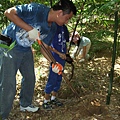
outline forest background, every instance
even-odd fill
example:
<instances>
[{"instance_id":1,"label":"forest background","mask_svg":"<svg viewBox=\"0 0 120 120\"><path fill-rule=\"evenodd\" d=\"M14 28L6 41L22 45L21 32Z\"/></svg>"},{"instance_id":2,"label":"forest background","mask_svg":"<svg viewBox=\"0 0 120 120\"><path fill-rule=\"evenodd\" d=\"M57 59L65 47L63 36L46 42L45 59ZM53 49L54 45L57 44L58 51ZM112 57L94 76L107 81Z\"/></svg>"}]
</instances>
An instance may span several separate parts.
<instances>
[{"instance_id":1,"label":"forest background","mask_svg":"<svg viewBox=\"0 0 120 120\"><path fill-rule=\"evenodd\" d=\"M61 88L58 95L65 105L61 108L57 108L51 111L45 111L41 108L40 112L35 114L27 113L20 113L19 108L19 96L21 75L18 70L17 81L17 92L14 103L13 108L10 115L10 119L15 120L119 120L120 116L120 56L120 40L119 42L120 36L120 0L72 0L77 8L77 15L70 20L67 26L70 32L76 29L79 33L79 34L90 38L92 45L89 52L90 56L90 60L84 63L80 63L76 58L74 61L74 66L75 68L73 77L70 83L81 97L79 98L74 94L67 83L63 80ZM36 85L34 99L35 104L41 106L43 99L44 93L44 89L48 75L49 69L48 70L49 65L48 61L40 54L39 50L40 50L39 46L35 43L33 46L35 54L34 55L35 62L36 80L37 78ZM32 2L36 2L44 4L48 6L52 6L58 0L0 0L0 33L10 22L4 15L4 11L9 8L16 5L20 4L24 4ZM65 73L68 78L71 72L71 66L66 63L65 69ZM74 48L72 45L70 53Z\"/></svg>"}]
</instances>

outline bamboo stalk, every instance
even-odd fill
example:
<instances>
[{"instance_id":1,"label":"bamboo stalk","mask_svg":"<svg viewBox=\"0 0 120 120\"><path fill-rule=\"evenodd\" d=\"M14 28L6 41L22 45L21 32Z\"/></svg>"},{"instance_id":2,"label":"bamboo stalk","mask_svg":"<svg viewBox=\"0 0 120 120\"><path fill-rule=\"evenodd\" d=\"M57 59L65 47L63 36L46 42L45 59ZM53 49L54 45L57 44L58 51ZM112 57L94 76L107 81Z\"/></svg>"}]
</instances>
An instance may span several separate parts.
<instances>
[{"instance_id":1,"label":"bamboo stalk","mask_svg":"<svg viewBox=\"0 0 120 120\"><path fill-rule=\"evenodd\" d=\"M111 68L110 77L109 85L108 94L106 100L106 104L109 105L110 103L110 99L112 91L112 87L114 75L114 69L116 54L116 47L117 37L118 23L118 11L116 11L115 14L115 25L114 38L113 49L112 60L112 64Z\"/></svg>"}]
</instances>

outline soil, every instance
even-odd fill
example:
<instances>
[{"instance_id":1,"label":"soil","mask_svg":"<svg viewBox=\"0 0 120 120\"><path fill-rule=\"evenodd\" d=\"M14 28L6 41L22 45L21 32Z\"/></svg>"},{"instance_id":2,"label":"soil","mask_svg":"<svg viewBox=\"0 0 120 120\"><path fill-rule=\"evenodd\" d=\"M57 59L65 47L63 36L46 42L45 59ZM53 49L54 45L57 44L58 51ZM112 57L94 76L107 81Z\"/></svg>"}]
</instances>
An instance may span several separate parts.
<instances>
[{"instance_id":1,"label":"soil","mask_svg":"<svg viewBox=\"0 0 120 120\"><path fill-rule=\"evenodd\" d=\"M59 100L63 102L64 105L60 107L55 106L54 110L49 110L49 111L42 109L42 104L44 96L44 90L45 86L48 76L49 69L49 64L45 58L41 57L41 58L36 60L35 64L36 82L33 104L39 106L40 110L36 113L20 112L19 107L19 97L20 89L21 85L20 84L21 76L18 70L17 79L17 93L13 104L13 108L10 114L9 119L12 120L119 120L120 118L120 65L120 59L119 57L116 59L114 75L112 91L112 93L110 97L110 102L108 103L109 100L106 99L108 94L110 77L111 63L111 56L108 56L109 52L108 54L104 53L98 54L98 55L83 63L79 63L79 60L74 60L74 65L75 69L74 71L74 75L71 81L70 82L73 87L76 91L79 96L75 96L77 95L70 89L69 85L67 85L66 81L63 79L60 91L58 92L58 96ZM67 78L69 78L71 73L71 65L67 63L66 62L65 70L64 72Z\"/></svg>"}]
</instances>

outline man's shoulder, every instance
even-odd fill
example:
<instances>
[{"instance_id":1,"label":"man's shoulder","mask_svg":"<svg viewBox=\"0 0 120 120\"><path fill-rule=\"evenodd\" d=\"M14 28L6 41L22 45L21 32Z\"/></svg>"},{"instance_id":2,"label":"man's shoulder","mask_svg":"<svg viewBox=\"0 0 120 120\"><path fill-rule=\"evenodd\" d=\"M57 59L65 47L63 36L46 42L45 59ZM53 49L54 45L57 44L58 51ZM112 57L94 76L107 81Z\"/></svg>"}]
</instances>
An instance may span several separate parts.
<instances>
[{"instance_id":1,"label":"man's shoulder","mask_svg":"<svg viewBox=\"0 0 120 120\"><path fill-rule=\"evenodd\" d=\"M50 9L50 8L43 4L38 3L34 2L32 2L28 4L18 5L20 7L21 6L25 8L28 8L29 12L30 11L33 9L38 9L36 8L41 9Z\"/></svg>"}]
</instances>

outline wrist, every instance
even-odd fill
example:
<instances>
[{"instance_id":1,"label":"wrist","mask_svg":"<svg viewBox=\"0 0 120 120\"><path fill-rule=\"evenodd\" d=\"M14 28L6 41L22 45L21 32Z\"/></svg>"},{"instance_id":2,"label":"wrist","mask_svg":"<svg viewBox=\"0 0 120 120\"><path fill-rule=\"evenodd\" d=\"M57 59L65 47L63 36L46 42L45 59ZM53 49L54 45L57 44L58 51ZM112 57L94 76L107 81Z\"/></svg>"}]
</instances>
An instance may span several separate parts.
<instances>
[{"instance_id":1,"label":"wrist","mask_svg":"<svg viewBox=\"0 0 120 120\"><path fill-rule=\"evenodd\" d=\"M27 33L28 32L32 30L33 29L35 29L31 26L28 26L28 28L26 28Z\"/></svg>"}]
</instances>

